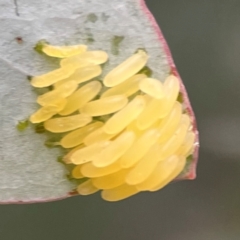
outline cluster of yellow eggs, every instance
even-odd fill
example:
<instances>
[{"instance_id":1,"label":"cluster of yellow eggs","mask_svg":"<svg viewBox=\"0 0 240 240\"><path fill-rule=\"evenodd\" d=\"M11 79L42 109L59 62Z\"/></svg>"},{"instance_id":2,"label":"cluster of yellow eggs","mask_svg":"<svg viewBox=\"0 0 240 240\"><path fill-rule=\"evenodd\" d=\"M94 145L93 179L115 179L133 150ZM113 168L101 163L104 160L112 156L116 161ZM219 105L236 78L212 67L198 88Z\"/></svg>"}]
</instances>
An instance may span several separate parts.
<instances>
[{"instance_id":1,"label":"cluster of yellow eggs","mask_svg":"<svg viewBox=\"0 0 240 240\"><path fill-rule=\"evenodd\" d=\"M177 99L179 92L179 81L176 76L170 75L162 82L156 79L148 77L140 72L147 63L149 57L145 51L139 50L104 76L102 81L95 79L102 74L101 65L108 60L108 54L103 51L88 51L87 46L81 45L60 47L43 44L42 51L49 56L61 58L60 68L40 76L33 77L31 81L32 86L39 88L53 86L53 90L37 97L37 103L42 107L30 116L30 122L35 123L44 122L45 129L54 133L67 133L60 141L60 146L70 150L64 158L65 163L76 165L72 172L72 176L77 179L83 178L87 180L78 186L77 191L82 195L92 194L100 190L103 199L110 201L117 201L133 195L141 191L154 191L159 190L179 175L186 163L186 158L192 153L195 136L191 129L192 124L189 116L183 110L183 105ZM98 120L101 116L105 116L104 120Z\"/></svg>"}]
</instances>

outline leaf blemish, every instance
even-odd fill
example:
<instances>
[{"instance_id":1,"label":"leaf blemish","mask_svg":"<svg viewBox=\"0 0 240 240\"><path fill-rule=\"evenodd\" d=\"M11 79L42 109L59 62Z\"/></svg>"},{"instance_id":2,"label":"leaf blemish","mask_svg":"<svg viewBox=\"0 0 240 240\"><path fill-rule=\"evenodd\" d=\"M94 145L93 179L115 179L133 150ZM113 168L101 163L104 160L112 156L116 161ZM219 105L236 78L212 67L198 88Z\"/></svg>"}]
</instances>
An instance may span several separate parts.
<instances>
[{"instance_id":1,"label":"leaf blemish","mask_svg":"<svg viewBox=\"0 0 240 240\"><path fill-rule=\"evenodd\" d=\"M36 124L35 128L35 132L39 134L44 133L46 131L44 127L43 123L38 123L40 124Z\"/></svg>"},{"instance_id":2,"label":"leaf blemish","mask_svg":"<svg viewBox=\"0 0 240 240\"><path fill-rule=\"evenodd\" d=\"M23 42L23 41L22 37L17 37L14 39L18 42L16 43L22 44Z\"/></svg>"},{"instance_id":3,"label":"leaf blemish","mask_svg":"<svg viewBox=\"0 0 240 240\"><path fill-rule=\"evenodd\" d=\"M93 13L90 13L87 17L87 21L89 21L93 23L95 23L98 19L97 15Z\"/></svg>"},{"instance_id":4,"label":"leaf blemish","mask_svg":"<svg viewBox=\"0 0 240 240\"><path fill-rule=\"evenodd\" d=\"M16 127L18 131L22 132L28 127L29 123L28 119L25 120L19 121L18 122L18 123Z\"/></svg>"},{"instance_id":5,"label":"leaf blemish","mask_svg":"<svg viewBox=\"0 0 240 240\"><path fill-rule=\"evenodd\" d=\"M38 53L42 53L42 50L44 46L45 45L49 43L45 40L41 40L35 45L34 50L38 52Z\"/></svg>"},{"instance_id":6,"label":"leaf blemish","mask_svg":"<svg viewBox=\"0 0 240 240\"><path fill-rule=\"evenodd\" d=\"M50 139L46 141L45 141L44 145L49 148L59 147L58 146L60 145L59 142L54 141L54 139Z\"/></svg>"},{"instance_id":7,"label":"leaf blemish","mask_svg":"<svg viewBox=\"0 0 240 240\"><path fill-rule=\"evenodd\" d=\"M145 66L142 70L137 73L140 74L144 74L148 77L151 77L152 76L152 72L151 68L150 68L147 66Z\"/></svg>"},{"instance_id":8,"label":"leaf blemish","mask_svg":"<svg viewBox=\"0 0 240 240\"><path fill-rule=\"evenodd\" d=\"M183 103L184 102L183 95L180 91L177 98L177 100L178 102Z\"/></svg>"},{"instance_id":9,"label":"leaf blemish","mask_svg":"<svg viewBox=\"0 0 240 240\"><path fill-rule=\"evenodd\" d=\"M91 34L91 30L88 28L86 28L86 34L85 32L86 37L85 38L85 42L86 44L90 44L94 42L95 42L95 40L92 33Z\"/></svg>"},{"instance_id":10,"label":"leaf blemish","mask_svg":"<svg viewBox=\"0 0 240 240\"><path fill-rule=\"evenodd\" d=\"M111 44L112 42L111 50L112 54L117 55L119 54L119 49L120 43L124 40L124 36L114 36L112 39L112 40Z\"/></svg>"},{"instance_id":11,"label":"leaf blemish","mask_svg":"<svg viewBox=\"0 0 240 240\"><path fill-rule=\"evenodd\" d=\"M27 76L27 80L30 81L32 80L32 76Z\"/></svg>"},{"instance_id":12,"label":"leaf blemish","mask_svg":"<svg viewBox=\"0 0 240 240\"><path fill-rule=\"evenodd\" d=\"M109 17L109 16L104 13L103 12L101 16L102 20L103 21L107 21Z\"/></svg>"}]
</instances>

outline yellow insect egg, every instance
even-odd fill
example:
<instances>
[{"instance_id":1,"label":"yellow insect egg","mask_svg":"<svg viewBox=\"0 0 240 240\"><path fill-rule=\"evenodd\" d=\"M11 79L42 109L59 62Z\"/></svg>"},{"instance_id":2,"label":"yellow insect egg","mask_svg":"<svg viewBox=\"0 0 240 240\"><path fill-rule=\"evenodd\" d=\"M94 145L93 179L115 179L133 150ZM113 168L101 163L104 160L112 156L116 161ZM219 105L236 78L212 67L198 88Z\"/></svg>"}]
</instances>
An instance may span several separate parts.
<instances>
[{"instance_id":1,"label":"yellow insect egg","mask_svg":"<svg viewBox=\"0 0 240 240\"><path fill-rule=\"evenodd\" d=\"M166 98L165 104L164 105L160 112L159 117L160 118L162 118L166 116L171 110L174 104L177 99L179 92L180 88L179 81L176 76L170 75L171 76L167 77L163 85L164 90Z\"/></svg>"},{"instance_id":2,"label":"yellow insect egg","mask_svg":"<svg viewBox=\"0 0 240 240\"><path fill-rule=\"evenodd\" d=\"M126 184L124 184L115 188L104 190L101 193L102 198L105 200L113 202L125 199L138 193L139 191L135 186L131 186Z\"/></svg>"},{"instance_id":3,"label":"yellow insect egg","mask_svg":"<svg viewBox=\"0 0 240 240\"><path fill-rule=\"evenodd\" d=\"M37 103L41 105L42 106L50 105L50 104L55 102L59 100L60 99L68 97L70 95L77 89L78 85L75 81L71 81L62 85L57 89L52 91L50 91L44 94L39 96L37 99Z\"/></svg>"},{"instance_id":4,"label":"yellow insect egg","mask_svg":"<svg viewBox=\"0 0 240 240\"><path fill-rule=\"evenodd\" d=\"M48 105L49 106L56 106L58 109L58 113L65 108L66 104L67 104L67 100L64 98L59 98L59 99Z\"/></svg>"},{"instance_id":5,"label":"yellow insect egg","mask_svg":"<svg viewBox=\"0 0 240 240\"><path fill-rule=\"evenodd\" d=\"M70 57L74 55L80 54L87 51L87 46L85 45L81 45L63 46L55 46L47 44L44 44L42 48L42 50L46 55L59 58L63 58Z\"/></svg>"},{"instance_id":6,"label":"yellow insect egg","mask_svg":"<svg viewBox=\"0 0 240 240\"><path fill-rule=\"evenodd\" d=\"M132 145L135 139L135 134L132 132L124 132L113 141L101 152L96 156L95 157L93 161L93 165L97 167L105 167L111 164L112 164L120 158Z\"/></svg>"},{"instance_id":7,"label":"yellow insect egg","mask_svg":"<svg viewBox=\"0 0 240 240\"><path fill-rule=\"evenodd\" d=\"M157 129L150 129L144 133L137 139L129 150L121 157L120 162L122 167L124 168L128 168L132 166L138 162L149 150L157 141L160 135L159 130Z\"/></svg>"},{"instance_id":8,"label":"yellow insect egg","mask_svg":"<svg viewBox=\"0 0 240 240\"><path fill-rule=\"evenodd\" d=\"M77 165L89 162L93 160L95 156L99 154L103 149L107 148L110 143L109 141L104 141L106 142L100 142L93 144L89 146L87 146L73 153L70 159L72 163Z\"/></svg>"},{"instance_id":9,"label":"yellow insect egg","mask_svg":"<svg viewBox=\"0 0 240 240\"><path fill-rule=\"evenodd\" d=\"M144 181L136 185L136 188L141 191L147 191L154 188L154 187L158 186L163 183L169 178L176 168L178 164L179 160L179 157L175 155L174 155L172 156L171 156L165 160L159 162L154 170L150 176Z\"/></svg>"},{"instance_id":10,"label":"yellow insect egg","mask_svg":"<svg viewBox=\"0 0 240 240\"><path fill-rule=\"evenodd\" d=\"M81 173L86 177L93 178L105 176L119 171L121 170L121 165L120 167L119 161L117 161L112 164L105 167L97 167L92 164L92 162L87 163L83 165L82 165L81 169Z\"/></svg>"},{"instance_id":11,"label":"yellow insect egg","mask_svg":"<svg viewBox=\"0 0 240 240\"><path fill-rule=\"evenodd\" d=\"M159 161L159 153L160 147L158 144L154 144L156 145L152 146L145 156L138 162L128 174L126 177L126 183L130 185L135 185L140 183L147 179L151 174L153 172Z\"/></svg>"},{"instance_id":12,"label":"yellow insect egg","mask_svg":"<svg viewBox=\"0 0 240 240\"><path fill-rule=\"evenodd\" d=\"M31 81L31 85L35 87L40 88L47 87L64 79L67 78L74 73L75 69L69 68L61 68L53 71L40 76L33 77Z\"/></svg>"},{"instance_id":13,"label":"yellow insect egg","mask_svg":"<svg viewBox=\"0 0 240 240\"><path fill-rule=\"evenodd\" d=\"M106 141L111 139L115 137L118 133L114 134L108 134L104 132L103 127L100 128L94 131L87 136L86 137L83 141L85 145L90 145L97 142Z\"/></svg>"},{"instance_id":14,"label":"yellow insect egg","mask_svg":"<svg viewBox=\"0 0 240 240\"><path fill-rule=\"evenodd\" d=\"M137 125L137 119L135 120L128 125L126 129L130 131L134 131L134 132L137 137L139 137L146 131L150 129L158 128L161 120L159 120L159 119L147 128L143 130L140 130ZM143 96L145 100L146 103L146 98L147 97Z\"/></svg>"},{"instance_id":15,"label":"yellow insect egg","mask_svg":"<svg viewBox=\"0 0 240 240\"><path fill-rule=\"evenodd\" d=\"M123 82L138 72L144 67L147 62L148 58L148 56L146 52L142 50L139 50L138 52L130 57L111 71L106 75L103 81L105 86L109 87L113 87Z\"/></svg>"},{"instance_id":16,"label":"yellow insect egg","mask_svg":"<svg viewBox=\"0 0 240 240\"><path fill-rule=\"evenodd\" d=\"M172 172L167 178L163 180L160 178L161 181L159 181L158 185L150 189L151 192L160 190L162 188L168 184L170 182L176 178L182 171L186 163L186 158L184 157L179 157L179 161L178 159L177 165Z\"/></svg>"},{"instance_id":17,"label":"yellow insect egg","mask_svg":"<svg viewBox=\"0 0 240 240\"><path fill-rule=\"evenodd\" d=\"M134 131L135 135L138 137L142 136L145 132L151 129L154 129L159 127L160 121L161 120L158 120L153 124L151 126L144 130L140 130L137 125L137 120L135 120L129 124L126 129L130 131Z\"/></svg>"},{"instance_id":18,"label":"yellow insect egg","mask_svg":"<svg viewBox=\"0 0 240 240\"><path fill-rule=\"evenodd\" d=\"M80 179L84 178L84 177L81 172L81 166L80 165L75 167L74 168L71 173L72 177L76 179Z\"/></svg>"},{"instance_id":19,"label":"yellow insect egg","mask_svg":"<svg viewBox=\"0 0 240 240\"><path fill-rule=\"evenodd\" d=\"M112 116L106 123L104 127L104 131L109 134L113 134L121 132L124 128L125 128L135 119L136 119L143 110L145 106L145 102L144 97L140 96L137 96L125 107L121 110Z\"/></svg>"},{"instance_id":20,"label":"yellow insect egg","mask_svg":"<svg viewBox=\"0 0 240 240\"><path fill-rule=\"evenodd\" d=\"M166 117L162 119L161 123L159 124L159 128L161 135L159 139L159 143L162 143L166 141L174 134L178 127L180 123L182 115L182 107L180 103L179 102L175 102L175 104L171 112Z\"/></svg>"},{"instance_id":21,"label":"yellow insect egg","mask_svg":"<svg viewBox=\"0 0 240 240\"><path fill-rule=\"evenodd\" d=\"M138 128L137 125L137 121L136 120L132 121L127 127L126 130L131 131L133 131L137 137L140 137L143 133L143 131Z\"/></svg>"},{"instance_id":22,"label":"yellow insect egg","mask_svg":"<svg viewBox=\"0 0 240 240\"><path fill-rule=\"evenodd\" d=\"M86 114L77 114L79 115L75 115L66 117L62 117L50 119L45 122L44 121L44 126L47 130L51 132L58 133L70 131L86 125L92 121L92 117Z\"/></svg>"},{"instance_id":23,"label":"yellow insect egg","mask_svg":"<svg viewBox=\"0 0 240 240\"><path fill-rule=\"evenodd\" d=\"M193 132L188 132L185 138L184 142L177 151L176 154L183 156L188 156L192 148L194 143L195 135Z\"/></svg>"},{"instance_id":24,"label":"yellow insect egg","mask_svg":"<svg viewBox=\"0 0 240 240\"><path fill-rule=\"evenodd\" d=\"M92 101L88 103L82 108L79 110L83 113L90 114L88 115L95 116L100 116L109 114L118 111L124 107L128 102L128 100L126 96L124 95L116 95L114 96L108 97L93 101Z\"/></svg>"},{"instance_id":25,"label":"yellow insect egg","mask_svg":"<svg viewBox=\"0 0 240 240\"><path fill-rule=\"evenodd\" d=\"M39 123L45 121L49 119L56 114L59 110L59 108L55 106L46 106L41 108L30 116L30 121L33 123Z\"/></svg>"},{"instance_id":26,"label":"yellow insect egg","mask_svg":"<svg viewBox=\"0 0 240 240\"><path fill-rule=\"evenodd\" d=\"M153 98L146 107L139 117L138 120L137 126L142 130L147 128L155 122L160 118L163 118L168 115L170 111L171 111L176 100L179 92L179 83L178 79L174 76L171 75L171 76L166 79L163 86L164 91L165 95L162 99L155 99Z\"/></svg>"},{"instance_id":27,"label":"yellow insect egg","mask_svg":"<svg viewBox=\"0 0 240 240\"><path fill-rule=\"evenodd\" d=\"M105 63L108 59L108 55L106 52L102 51L87 51L87 52L67 58L63 59L60 63L61 67L67 67L76 68L82 67L80 68L92 65L99 65Z\"/></svg>"},{"instance_id":28,"label":"yellow insect egg","mask_svg":"<svg viewBox=\"0 0 240 240\"><path fill-rule=\"evenodd\" d=\"M142 95L144 98L147 104L150 103L153 98L150 96L146 94Z\"/></svg>"},{"instance_id":29,"label":"yellow insect egg","mask_svg":"<svg viewBox=\"0 0 240 240\"><path fill-rule=\"evenodd\" d=\"M78 186L77 190L80 195L89 195L94 193L100 190L94 186L92 182L92 180L88 180Z\"/></svg>"},{"instance_id":30,"label":"yellow insect egg","mask_svg":"<svg viewBox=\"0 0 240 240\"><path fill-rule=\"evenodd\" d=\"M163 85L159 80L151 78L146 78L142 80L141 81L139 85L141 91L149 95L154 98L159 99L163 98L165 94L163 89Z\"/></svg>"},{"instance_id":31,"label":"yellow insect egg","mask_svg":"<svg viewBox=\"0 0 240 240\"><path fill-rule=\"evenodd\" d=\"M188 116L187 115L183 115L182 118L180 125L176 132L166 143L162 144L162 147L160 152L159 153L161 159L164 159L175 153L177 150L182 144L186 136L188 128L190 124L190 120Z\"/></svg>"},{"instance_id":32,"label":"yellow insect egg","mask_svg":"<svg viewBox=\"0 0 240 240\"><path fill-rule=\"evenodd\" d=\"M142 130L144 130L148 128L157 121L158 121L160 112L164 109L164 105L166 104L166 99L164 98L162 99L151 99L137 119L137 127Z\"/></svg>"},{"instance_id":33,"label":"yellow insect egg","mask_svg":"<svg viewBox=\"0 0 240 240\"><path fill-rule=\"evenodd\" d=\"M129 170L124 169L115 173L104 176L103 177L95 178L92 181L94 186L100 189L109 189L117 187L125 183L125 178Z\"/></svg>"},{"instance_id":34,"label":"yellow insect egg","mask_svg":"<svg viewBox=\"0 0 240 240\"><path fill-rule=\"evenodd\" d=\"M103 123L101 122L95 122L91 124L90 124L79 129L73 131L69 133L62 138L60 142L61 146L65 148L71 148L81 144L87 135L97 129L103 126Z\"/></svg>"},{"instance_id":35,"label":"yellow insect egg","mask_svg":"<svg viewBox=\"0 0 240 240\"><path fill-rule=\"evenodd\" d=\"M78 84L81 83L88 81L93 78L97 77L98 76L102 73L102 70L100 66L96 65L92 66L90 66L77 69L74 73L70 75L66 78L65 78L61 81L60 81L55 84L54 85L55 88L57 88L63 84L72 81L76 81Z\"/></svg>"},{"instance_id":36,"label":"yellow insect egg","mask_svg":"<svg viewBox=\"0 0 240 240\"><path fill-rule=\"evenodd\" d=\"M101 98L106 97L117 95L125 94L128 97L132 95L138 91L139 89L139 84L141 80L147 77L146 75L142 74L138 74L131 77L124 82L112 88L110 88L101 95Z\"/></svg>"},{"instance_id":37,"label":"yellow insect egg","mask_svg":"<svg viewBox=\"0 0 240 240\"><path fill-rule=\"evenodd\" d=\"M62 115L68 115L74 112L85 105L88 102L95 98L100 91L102 86L100 82L98 81L93 81L85 85L79 89L70 96L67 99L67 103L65 107L59 114ZM58 90L62 85L57 89Z\"/></svg>"},{"instance_id":38,"label":"yellow insect egg","mask_svg":"<svg viewBox=\"0 0 240 240\"><path fill-rule=\"evenodd\" d=\"M76 151L85 147L82 143L81 145L74 148L66 154L63 158L63 162L67 164L71 164L71 158L72 154L76 152Z\"/></svg>"},{"instance_id":39,"label":"yellow insect egg","mask_svg":"<svg viewBox=\"0 0 240 240\"><path fill-rule=\"evenodd\" d=\"M155 122L148 128L143 131L144 132L150 129L160 128L159 127L161 123L161 120L159 119Z\"/></svg>"}]
</instances>

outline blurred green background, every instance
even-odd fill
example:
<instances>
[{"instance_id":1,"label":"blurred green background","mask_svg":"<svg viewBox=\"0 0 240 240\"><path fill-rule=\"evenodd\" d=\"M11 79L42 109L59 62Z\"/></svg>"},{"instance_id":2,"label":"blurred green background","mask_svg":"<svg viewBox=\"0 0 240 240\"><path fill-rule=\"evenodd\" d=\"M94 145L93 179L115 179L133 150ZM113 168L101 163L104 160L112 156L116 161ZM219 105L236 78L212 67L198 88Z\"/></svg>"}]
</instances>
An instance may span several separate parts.
<instances>
[{"instance_id":1,"label":"blurred green background","mask_svg":"<svg viewBox=\"0 0 240 240\"><path fill-rule=\"evenodd\" d=\"M240 0L203 0L199 1L187 0L183 1L169 0L146 0L147 4L159 23L172 52L176 65L188 91L196 115L200 133L201 147L198 169L198 178L194 181L185 181L172 184L157 193L143 193L122 202L112 203L103 202L98 195L87 197L76 197L57 202L27 205L0 205L0 240L68 240L72 239L91 240L211 240L240 240L240 193L239 189L240 173L240 75Z\"/></svg>"}]
</instances>

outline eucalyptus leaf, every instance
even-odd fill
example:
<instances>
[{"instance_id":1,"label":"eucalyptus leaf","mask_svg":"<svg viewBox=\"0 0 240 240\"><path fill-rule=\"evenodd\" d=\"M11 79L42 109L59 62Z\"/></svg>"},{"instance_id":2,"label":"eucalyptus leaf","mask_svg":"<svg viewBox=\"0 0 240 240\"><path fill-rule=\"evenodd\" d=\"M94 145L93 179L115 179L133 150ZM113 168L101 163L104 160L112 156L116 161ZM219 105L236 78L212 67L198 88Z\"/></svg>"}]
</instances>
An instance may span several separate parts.
<instances>
[{"instance_id":1,"label":"eucalyptus leaf","mask_svg":"<svg viewBox=\"0 0 240 240\"><path fill-rule=\"evenodd\" d=\"M139 49L145 49L150 57L148 64L153 76L163 81L168 74L176 70L165 42L154 20L142 0L65 0L40 0L36 1L28 0L0 0L0 99L1 103L0 108L0 192L0 202L28 202L49 201L70 196L77 183L70 181L67 176L69 171L56 159L63 154L59 148L49 148L44 145L47 139L46 134L38 134L33 126L29 126L20 132L17 127L20 122L24 121L37 109L36 98L37 94L30 85L26 77L42 74L59 67L59 60L40 54L34 48L39 40L45 40L54 45L64 45L87 44L90 50L105 50L109 55L109 62L104 65L103 75L108 71ZM183 99L191 115L192 113L185 91L182 85ZM195 162L192 171L194 176L197 153L197 149L193 158Z\"/></svg>"}]
</instances>

